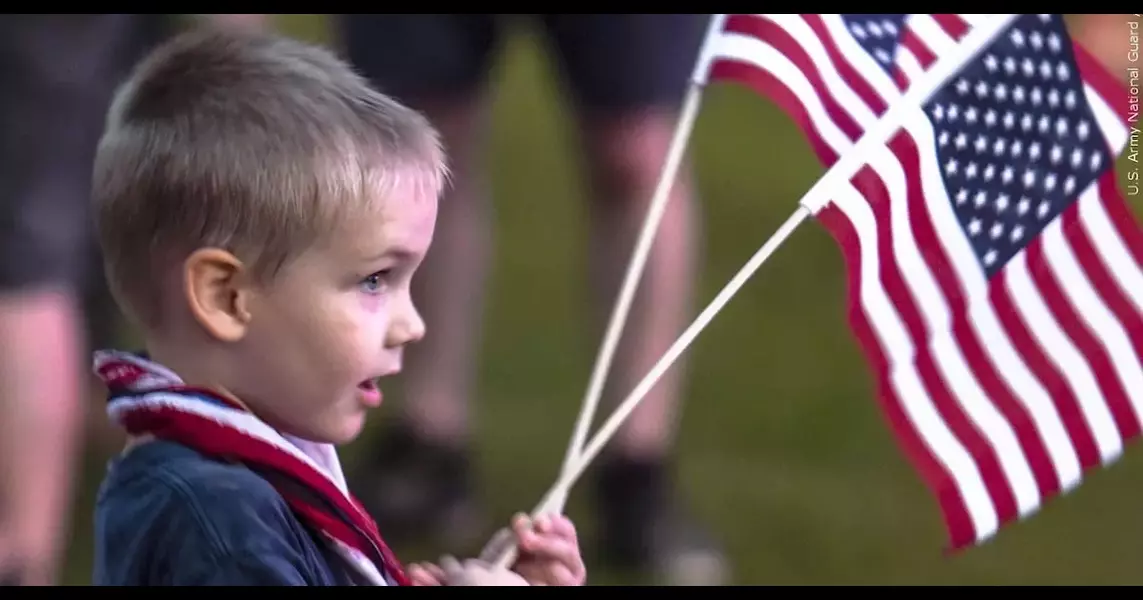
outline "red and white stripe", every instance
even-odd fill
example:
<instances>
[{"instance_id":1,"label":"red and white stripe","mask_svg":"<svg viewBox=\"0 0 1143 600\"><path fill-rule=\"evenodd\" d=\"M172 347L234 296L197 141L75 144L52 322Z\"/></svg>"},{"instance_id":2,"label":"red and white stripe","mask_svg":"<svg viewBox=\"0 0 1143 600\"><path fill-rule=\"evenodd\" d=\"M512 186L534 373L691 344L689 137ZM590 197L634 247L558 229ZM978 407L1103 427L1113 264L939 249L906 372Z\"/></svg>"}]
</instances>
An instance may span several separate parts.
<instances>
[{"instance_id":1,"label":"red and white stripe","mask_svg":"<svg viewBox=\"0 0 1143 600\"><path fill-rule=\"evenodd\" d=\"M707 80L730 81L745 84L776 103L803 129L816 153L828 167L877 121L891 103L899 97L905 85L931 64L942 51L962 38L971 26L988 15L952 15L912 14L906 21L897 55L898 74L892 78L857 42L847 28L840 14L730 14L716 16L722 20L705 50L708 61Z\"/></svg>"},{"instance_id":2,"label":"red and white stripe","mask_svg":"<svg viewBox=\"0 0 1143 600\"><path fill-rule=\"evenodd\" d=\"M816 215L841 245L849 276L850 322L877 376L882 404L900 441L939 500L954 549L986 540L1005 524L1036 512L1048 499L1077 486L1086 470L1113 462L1140 432L1143 406L1143 237L1119 191L1111 169L994 278L987 281L953 211L933 153L935 132L918 106L889 143L870 155L864 168ZM1087 97L1114 155L1127 144L1128 125L1107 100L1119 88L1078 45L1075 50Z\"/></svg>"},{"instance_id":3,"label":"red and white stripe","mask_svg":"<svg viewBox=\"0 0 1143 600\"><path fill-rule=\"evenodd\" d=\"M383 547L371 518L348 489L336 450L332 445L312 442L282 434L251 413L234 407L211 403L182 392L185 388L178 375L161 365L125 352L103 350L95 353L94 369L105 381L133 389L138 393L113 397L107 407L109 418L132 434L157 433L162 438L164 431L177 432L176 440L200 451L255 459L258 464L272 467L287 473L336 504L341 511L360 524L361 533L337 519L331 518L315 506L290 505L319 530L325 539L348 566L374 585L385 586L389 584L381 569L367 554L369 545L360 541L360 535L372 534ZM385 554L392 570L399 571L400 565L391 554ZM403 582L404 573L394 572L393 576Z\"/></svg>"}]
</instances>

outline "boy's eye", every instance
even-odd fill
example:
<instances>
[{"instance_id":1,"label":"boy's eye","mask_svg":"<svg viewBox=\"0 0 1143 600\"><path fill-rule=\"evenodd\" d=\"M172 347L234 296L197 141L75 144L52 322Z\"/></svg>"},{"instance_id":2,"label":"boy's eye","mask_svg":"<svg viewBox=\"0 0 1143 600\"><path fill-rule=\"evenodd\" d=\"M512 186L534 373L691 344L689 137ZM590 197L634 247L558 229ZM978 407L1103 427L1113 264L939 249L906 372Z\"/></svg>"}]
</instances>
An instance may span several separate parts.
<instances>
[{"instance_id":1,"label":"boy's eye","mask_svg":"<svg viewBox=\"0 0 1143 600\"><path fill-rule=\"evenodd\" d=\"M388 271L380 271L364 278L361 283L362 288L368 293L377 293L383 291L385 284L385 280L388 274Z\"/></svg>"}]
</instances>

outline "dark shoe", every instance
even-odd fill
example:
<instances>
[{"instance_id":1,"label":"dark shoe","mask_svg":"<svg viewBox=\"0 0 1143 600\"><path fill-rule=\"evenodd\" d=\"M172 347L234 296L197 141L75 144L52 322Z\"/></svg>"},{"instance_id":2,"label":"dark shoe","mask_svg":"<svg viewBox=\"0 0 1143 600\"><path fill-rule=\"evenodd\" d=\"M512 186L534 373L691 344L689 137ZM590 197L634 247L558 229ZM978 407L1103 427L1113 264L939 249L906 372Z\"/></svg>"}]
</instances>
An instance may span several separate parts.
<instances>
[{"instance_id":1,"label":"dark shoe","mask_svg":"<svg viewBox=\"0 0 1143 600\"><path fill-rule=\"evenodd\" d=\"M352 482L354 492L374 518L383 536L393 545L435 543L453 553L481 543L485 528L473 494L468 456L463 447L453 448L431 443L418 436L409 427L397 424L382 432L378 443L371 451L372 459L366 461L356 472Z\"/></svg>"},{"instance_id":2,"label":"dark shoe","mask_svg":"<svg viewBox=\"0 0 1143 600\"><path fill-rule=\"evenodd\" d=\"M19 568L11 567L2 567L0 570L0 587L9 587L22 586L24 579L23 573Z\"/></svg>"},{"instance_id":3,"label":"dark shoe","mask_svg":"<svg viewBox=\"0 0 1143 600\"><path fill-rule=\"evenodd\" d=\"M596 490L599 510L599 550L606 567L638 572L652 577L657 585L702 586L716 586L729 584L729 565L724 553L712 536L675 499L675 490L668 477L668 467L662 462L613 458L600 467Z\"/></svg>"}]
</instances>

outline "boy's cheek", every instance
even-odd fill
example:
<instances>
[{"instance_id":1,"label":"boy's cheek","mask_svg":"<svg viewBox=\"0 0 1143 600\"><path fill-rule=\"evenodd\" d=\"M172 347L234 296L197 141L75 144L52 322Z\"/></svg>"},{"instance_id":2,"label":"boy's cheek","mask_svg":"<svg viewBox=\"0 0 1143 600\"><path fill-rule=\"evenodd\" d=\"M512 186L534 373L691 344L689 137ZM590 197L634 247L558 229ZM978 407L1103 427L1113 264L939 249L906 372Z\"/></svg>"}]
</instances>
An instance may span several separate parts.
<instances>
[{"instance_id":1,"label":"boy's cheek","mask_svg":"<svg viewBox=\"0 0 1143 600\"><path fill-rule=\"evenodd\" d=\"M376 294L357 292L357 303L360 309L371 315L376 315L384 310L387 304L385 300L385 294L380 293Z\"/></svg>"}]
</instances>

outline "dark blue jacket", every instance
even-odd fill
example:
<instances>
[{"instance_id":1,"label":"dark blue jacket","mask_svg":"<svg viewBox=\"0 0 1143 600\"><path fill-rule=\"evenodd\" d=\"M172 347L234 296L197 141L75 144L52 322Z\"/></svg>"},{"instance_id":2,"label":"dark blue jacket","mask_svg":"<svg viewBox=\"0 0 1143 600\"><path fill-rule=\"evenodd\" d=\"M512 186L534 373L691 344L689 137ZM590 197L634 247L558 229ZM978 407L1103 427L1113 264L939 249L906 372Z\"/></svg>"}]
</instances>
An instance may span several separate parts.
<instances>
[{"instance_id":1,"label":"dark blue jacket","mask_svg":"<svg viewBox=\"0 0 1143 600\"><path fill-rule=\"evenodd\" d=\"M92 584L121 586L268 585L315 586L357 585L362 583L323 541L296 519L283 499L269 483L241 465L221 463L184 446L166 441L153 441L139 446L112 462L99 493L95 513L95 564Z\"/></svg>"}]
</instances>

